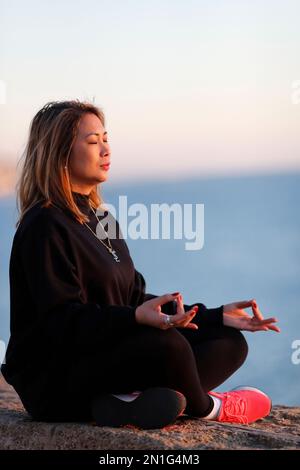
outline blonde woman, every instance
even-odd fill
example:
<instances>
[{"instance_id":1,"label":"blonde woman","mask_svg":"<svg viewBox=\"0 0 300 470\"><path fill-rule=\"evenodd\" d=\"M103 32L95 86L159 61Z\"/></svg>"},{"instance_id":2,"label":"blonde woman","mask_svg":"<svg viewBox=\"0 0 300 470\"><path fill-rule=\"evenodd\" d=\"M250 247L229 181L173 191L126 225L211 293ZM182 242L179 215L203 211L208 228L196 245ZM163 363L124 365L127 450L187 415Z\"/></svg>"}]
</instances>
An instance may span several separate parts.
<instances>
[{"instance_id":1,"label":"blonde woman","mask_svg":"<svg viewBox=\"0 0 300 470\"><path fill-rule=\"evenodd\" d=\"M236 371L246 359L248 346L240 330L259 331L278 330L275 318L264 319L254 299L208 308L202 303L186 305L180 292L161 295L147 294L145 279L136 269L118 223L105 208L98 187L108 179L111 156L103 110L92 104L76 101L49 102L33 117L17 191L20 216L13 241L10 263L11 333L4 363L1 369L6 380L14 387L32 418L47 421L92 421L99 425L118 426L129 424L144 428L159 428L173 422L182 414L221 421L248 423L268 415L271 409L271 400L265 393L253 387L244 387L221 394L212 391ZM109 225L115 225L116 237L109 236ZM253 317L244 312L246 307L252 307ZM101 223L105 216L107 225Z\"/></svg>"}]
</instances>

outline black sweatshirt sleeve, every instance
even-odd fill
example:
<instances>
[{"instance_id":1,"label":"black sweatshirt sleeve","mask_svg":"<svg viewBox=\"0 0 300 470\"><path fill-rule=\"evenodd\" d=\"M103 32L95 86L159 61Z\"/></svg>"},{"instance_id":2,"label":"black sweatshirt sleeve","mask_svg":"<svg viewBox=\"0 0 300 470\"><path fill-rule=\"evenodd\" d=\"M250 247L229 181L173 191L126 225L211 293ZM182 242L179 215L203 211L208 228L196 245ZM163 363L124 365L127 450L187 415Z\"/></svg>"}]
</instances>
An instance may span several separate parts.
<instances>
[{"instance_id":1,"label":"black sweatshirt sleeve","mask_svg":"<svg viewBox=\"0 0 300 470\"><path fill-rule=\"evenodd\" d=\"M198 311L193 319L193 322L198 324L199 327L206 326L224 326L223 319L223 305L215 308L208 308L202 303L194 303L190 305L183 304L185 311L189 310L196 305L199 307Z\"/></svg>"},{"instance_id":2,"label":"black sweatshirt sleeve","mask_svg":"<svg viewBox=\"0 0 300 470\"><path fill-rule=\"evenodd\" d=\"M36 320L48 338L56 344L74 344L79 347L98 343L106 333L114 329L118 329L131 324L136 324L135 309L132 305L125 306L113 305L103 307L95 303L88 302L71 255L66 237L61 226L57 224L48 216L43 214L28 227L19 241L19 258L30 294L34 300L36 315Z\"/></svg>"},{"instance_id":3,"label":"black sweatshirt sleeve","mask_svg":"<svg viewBox=\"0 0 300 470\"><path fill-rule=\"evenodd\" d=\"M190 305L184 304L184 310L187 311L193 307L197 305L199 308L192 322L199 324L197 325L201 327L206 326L223 326L223 305L215 308L208 308L202 303L194 303ZM175 315L177 306L176 301L172 301L162 306L162 312L171 315ZM145 294L146 300L157 297L156 295L150 294Z\"/></svg>"},{"instance_id":4,"label":"black sweatshirt sleeve","mask_svg":"<svg viewBox=\"0 0 300 470\"><path fill-rule=\"evenodd\" d=\"M143 275L137 270L135 268L135 275L132 293L131 294L130 304L137 307L138 306L142 304L145 300L144 301L145 296L145 292L146 282Z\"/></svg>"}]
</instances>

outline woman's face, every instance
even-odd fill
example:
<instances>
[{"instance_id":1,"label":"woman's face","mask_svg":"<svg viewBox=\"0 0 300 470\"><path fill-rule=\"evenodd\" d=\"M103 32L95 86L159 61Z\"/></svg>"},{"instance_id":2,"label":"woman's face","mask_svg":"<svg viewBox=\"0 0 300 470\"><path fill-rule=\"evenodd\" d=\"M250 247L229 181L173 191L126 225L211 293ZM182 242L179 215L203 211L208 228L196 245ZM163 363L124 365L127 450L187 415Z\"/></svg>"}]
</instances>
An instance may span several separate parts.
<instances>
[{"instance_id":1,"label":"woman's face","mask_svg":"<svg viewBox=\"0 0 300 470\"><path fill-rule=\"evenodd\" d=\"M107 141L107 133L100 120L97 116L91 113L88 113L83 115L80 121L76 138L71 152L68 170L69 170L72 190L84 193L88 195L95 185L105 181L108 177L109 168L100 166L110 162L110 147Z\"/></svg>"}]
</instances>

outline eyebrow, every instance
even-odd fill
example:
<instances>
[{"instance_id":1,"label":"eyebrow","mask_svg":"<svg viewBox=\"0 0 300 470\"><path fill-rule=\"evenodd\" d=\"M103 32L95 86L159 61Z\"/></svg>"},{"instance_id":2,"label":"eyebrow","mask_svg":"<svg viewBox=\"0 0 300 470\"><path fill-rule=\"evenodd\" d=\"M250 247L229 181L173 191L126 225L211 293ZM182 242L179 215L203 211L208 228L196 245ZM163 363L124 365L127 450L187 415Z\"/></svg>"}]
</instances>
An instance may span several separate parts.
<instances>
[{"instance_id":1,"label":"eyebrow","mask_svg":"<svg viewBox=\"0 0 300 470\"><path fill-rule=\"evenodd\" d=\"M85 137L87 137L91 135L95 135L98 136L101 134L98 132L92 132L88 133ZM107 135L107 131L106 130L103 134L103 137L106 133Z\"/></svg>"}]
</instances>

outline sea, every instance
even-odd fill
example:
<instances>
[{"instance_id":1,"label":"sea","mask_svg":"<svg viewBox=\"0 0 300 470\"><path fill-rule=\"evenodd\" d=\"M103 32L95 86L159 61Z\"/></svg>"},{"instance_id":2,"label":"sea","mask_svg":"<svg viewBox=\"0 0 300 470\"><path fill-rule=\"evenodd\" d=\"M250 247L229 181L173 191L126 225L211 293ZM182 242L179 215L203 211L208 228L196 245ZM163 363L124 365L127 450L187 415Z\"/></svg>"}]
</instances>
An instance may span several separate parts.
<instances>
[{"instance_id":1,"label":"sea","mask_svg":"<svg viewBox=\"0 0 300 470\"><path fill-rule=\"evenodd\" d=\"M146 292L158 295L180 291L186 304L200 302L211 308L236 301L255 298L265 318L272 316L277 317L281 332L267 331L253 332L243 331L249 346L248 357L242 366L216 390L225 391L240 385L250 385L260 388L270 395L274 404L300 406L300 172L277 174L203 178L196 176L163 181L123 181L116 183L106 182L101 189L104 202L114 207L123 233L131 225L126 241L136 268L142 273L146 281ZM0 198L0 260L0 344L3 352L10 336L9 307L9 258L18 214L14 195ZM181 236L176 238L170 218L171 232L166 236L161 233L154 240L151 230L151 209L157 207L180 207L182 225ZM197 249L187 249L192 245L191 230L187 230L184 220L193 221L194 234L200 229L202 242ZM143 218L137 219L143 207ZM138 221L142 220L139 232ZM148 225L144 222L148 217Z\"/></svg>"}]
</instances>

